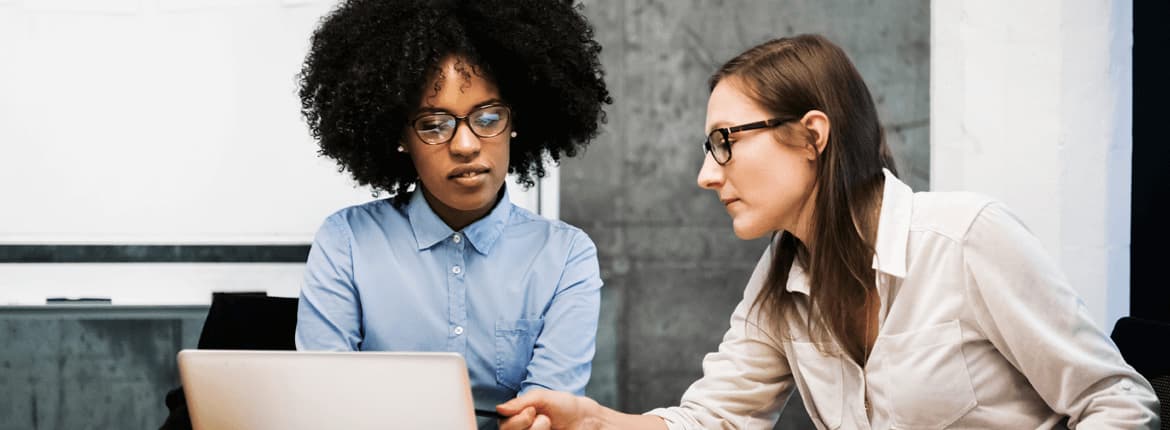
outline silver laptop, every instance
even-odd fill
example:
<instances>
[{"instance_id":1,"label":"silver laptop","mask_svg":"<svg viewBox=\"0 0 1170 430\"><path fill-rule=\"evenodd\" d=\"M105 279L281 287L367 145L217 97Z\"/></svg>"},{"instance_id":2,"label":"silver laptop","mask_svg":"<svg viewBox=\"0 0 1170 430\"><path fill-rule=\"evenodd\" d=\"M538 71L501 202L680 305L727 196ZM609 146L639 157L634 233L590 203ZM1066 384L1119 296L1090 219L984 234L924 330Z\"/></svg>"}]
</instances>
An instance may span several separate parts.
<instances>
[{"instance_id":1,"label":"silver laptop","mask_svg":"<svg viewBox=\"0 0 1170 430\"><path fill-rule=\"evenodd\" d=\"M467 368L462 357L453 353L345 352L183 350L178 355L178 366L194 430L263 429L299 430L304 429L436 429L473 430L476 426Z\"/></svg>"}]
</instances>

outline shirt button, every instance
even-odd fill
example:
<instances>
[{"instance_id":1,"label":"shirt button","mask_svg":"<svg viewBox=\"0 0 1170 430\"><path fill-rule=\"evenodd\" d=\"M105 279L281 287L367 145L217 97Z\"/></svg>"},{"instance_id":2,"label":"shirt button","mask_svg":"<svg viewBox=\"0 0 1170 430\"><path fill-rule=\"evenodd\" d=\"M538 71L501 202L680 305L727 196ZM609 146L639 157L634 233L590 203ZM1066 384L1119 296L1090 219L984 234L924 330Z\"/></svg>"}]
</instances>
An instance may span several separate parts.
<instances>
[{"instance_id":1,"label":"shirt button","mask_svg":"<svg viewBox=\"0 0 1170 430\"><path fill-rule=\"evenodd\" d=\"M455 266L451 269L453 273L458 275L459 274L463 271L462 270L460 266Z\"/></svg>"},{"instance_id":2,"label":"shirt button","mask_svg":"<svg viewBox=\"0 0 1170 430\"><path fill-rule=\"evenodd\" d=\"M454 334L457 336L463 334L464 330L465 329L461 326L457 326L454 330Z\"/></svg>"},{"instance_id":3,"label":"shirt button","mask_svg":"<svg viewBox=\"0 0 1170 430\"><path fill-rule=\"evenodd\" d=\"M453 242L457 244L461 242L461 235L457 233L455 234L454 234L452 238Z\"/></svg>"}]
</instances>

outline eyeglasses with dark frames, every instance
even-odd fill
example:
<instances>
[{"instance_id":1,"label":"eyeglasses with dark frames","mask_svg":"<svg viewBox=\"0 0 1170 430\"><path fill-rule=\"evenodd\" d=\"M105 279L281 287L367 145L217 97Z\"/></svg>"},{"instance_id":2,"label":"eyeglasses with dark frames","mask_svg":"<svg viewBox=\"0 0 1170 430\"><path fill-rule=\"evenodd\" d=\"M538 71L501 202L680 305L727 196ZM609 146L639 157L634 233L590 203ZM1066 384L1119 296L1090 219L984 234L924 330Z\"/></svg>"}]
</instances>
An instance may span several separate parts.
<instances>
[{"instance_id":1,"label":"eyeglasses with dark frames","mask_svg":"<svg viewBox=\"0 0 1170 430\"><path fill-rule=\"evenodd\" d=\"M481 138L488 138L498 136L507 129L511 118L511 111L508 106L501 104L491 104L476 109L463 116L458 116L448 113L431 113L420 116L412 122L412 128L423 143L430 145L437 145L449 142L454 136L460 121L465 121L468 125L473 134Z\"/></svg>"},{"instance_id":2,"label":"eyeglasses with dark frames","mask_svg":"<svg viewBox=\"0 0 1170 430\"><path fill-rule=\"evenodd\" d=\"M734 133L744 131L776 127L799 118L792 118L776 118L729 127L715 129L710 132L703 144L704 153L710 153L714 160L720 165L724 165L731 160L731 143L730 136Z\"/></svg>"}]
</instances>

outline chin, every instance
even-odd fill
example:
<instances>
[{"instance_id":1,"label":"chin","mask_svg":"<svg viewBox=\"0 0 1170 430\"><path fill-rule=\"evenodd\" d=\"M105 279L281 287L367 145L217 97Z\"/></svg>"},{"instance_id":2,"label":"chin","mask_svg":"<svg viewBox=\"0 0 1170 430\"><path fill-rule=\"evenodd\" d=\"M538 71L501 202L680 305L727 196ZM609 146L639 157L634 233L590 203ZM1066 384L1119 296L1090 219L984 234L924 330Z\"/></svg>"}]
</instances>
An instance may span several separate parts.
<instances>
[{"instance_id":1,"label":"chin","mask_svg":"<svg viewBox=\"0 0 1170 430\"><path fill-rule=\"evenodd\" d=\"M763 237L771 232L766 228L761 228L745 220L737 222L736 220L733 220L733 229L735 236L742 240L751 240Z\"/></svg>"},{"instance_id":2,"label":"chin","mask_svg":"<svg viewBox=\"0 0 1170 430\"><path fill-rule=\"evenodd\" d=\"M487 186L472 193L458 194L454 194L449 206L462 211L475 211L494 204L501 185L499 186Z\"/></svg>"}]
</instances>

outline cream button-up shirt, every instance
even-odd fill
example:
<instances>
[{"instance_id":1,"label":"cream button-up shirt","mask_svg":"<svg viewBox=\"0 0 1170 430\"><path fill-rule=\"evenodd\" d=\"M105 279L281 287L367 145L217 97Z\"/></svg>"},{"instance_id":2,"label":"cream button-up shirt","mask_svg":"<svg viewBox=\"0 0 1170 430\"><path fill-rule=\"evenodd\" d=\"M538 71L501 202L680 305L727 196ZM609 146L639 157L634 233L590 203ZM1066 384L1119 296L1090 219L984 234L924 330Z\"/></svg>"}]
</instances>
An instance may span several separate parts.
<instances>
[{"instance_id":1,"label":"cream button-up shirt","mask_svg":"<svg viewBox=\"0 0 1170 430\"><path fill-rule=\"evenodd\" d=\"M1112 341L1094 323L1059 268L1040 243L1002 204L971 193L914 193L887 170L875 250L874 266L880 300L879 333L864 369L833 345L820 349L810 341L805 322L810 284L799 264L794 263L785 289L795 294L797 315L789 317L789 337L776 335L774 325L751 308L764 283L772 257L770 247L759 260L717 352L708 354L703 361L704 376L685 391L680 406L653 410L672 429L771 429L792 388L799 390L812 421L821 429L1039 429L1062 428L1123 429L1158 428L1158 401L1149 383L1124 362Z\"/></svg>"}]
</instances>

